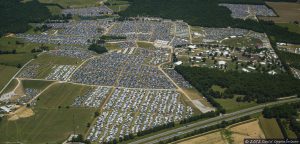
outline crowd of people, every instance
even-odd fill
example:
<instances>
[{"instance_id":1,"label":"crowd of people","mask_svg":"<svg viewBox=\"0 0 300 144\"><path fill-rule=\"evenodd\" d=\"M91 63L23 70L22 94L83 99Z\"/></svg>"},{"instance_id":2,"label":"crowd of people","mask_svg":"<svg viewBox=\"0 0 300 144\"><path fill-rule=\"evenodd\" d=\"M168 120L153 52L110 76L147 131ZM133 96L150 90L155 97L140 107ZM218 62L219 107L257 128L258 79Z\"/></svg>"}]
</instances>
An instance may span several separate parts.
<instances>
[{"instance_id":1,"label":"crowd of people","mask_svg":"<svg viewBox=\"0 0 300 144\"><path fill-rule=\"evenodd\" d=\"M95 124L91 129L87 137L87 139L93 142L98 142L100 143L112 141L114 139L119 138L123 138L128 135L152 128L160 125L167 124L174 121L179 121L189 117L194 113L192 108L181 103L180 99L180 95L178 92L171 90L149 90L137 89L117 88L112 95L108 102L104 105L103 111L97 119Z\"/></svg>"}]
</instances>

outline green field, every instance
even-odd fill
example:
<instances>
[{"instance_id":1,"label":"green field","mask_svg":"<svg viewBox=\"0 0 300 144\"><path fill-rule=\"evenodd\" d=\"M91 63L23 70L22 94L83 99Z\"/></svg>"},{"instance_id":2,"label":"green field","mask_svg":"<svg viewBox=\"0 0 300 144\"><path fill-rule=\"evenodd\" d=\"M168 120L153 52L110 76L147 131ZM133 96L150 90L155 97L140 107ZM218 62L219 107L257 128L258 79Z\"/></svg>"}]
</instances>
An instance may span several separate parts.
<instances>
[{"instance_id":1,"label":"green field","mask_svg":"<svg viewBox=\"0 0 300 144\"><path fill-rule=\"evenodd\" d=\"M32 88L40 90L43 90L44 89L52 83L51 81L34 80L22 80L22 84L23 88Z\"/></svg>"},{"instance_id":2,"label":"green field","mask_svg":"<svg viewBox=\"0 0 300 144\"><path fill-rule=\"evenodd\" d=\"M155 48L153 44L152 43L142 42L138 41L137 43L138 47L150 49L154 49Z\"/></svg>"},{"instance_id":3,"label":"green field","mask_svg":"<svg viewBox=\"0 0 300 144\"><path fill-rule=\"evenodd\" d=\"M85 86L63 83L59 83L53 85L40 96L36 106L33 107L34 115L30 117L21 119L15 121L11 121L3 120L0 124L0 129L1 133L0 138L0 143L13 142L18 142L35 144L40 143L62 143L75 129L75 133L85 134L88 130L87 123L91 123L94 117L94 113L97 109L77 108L67 108L74 100L75 97L83 94L89 88ZM37 83L33 84L34 83L26 81L24 85L37 87L36 86ZM59 105L62 108L58 108Z\"/></svg>"},{"instance_id":4,"label":"green field","mask_svg":"<svg viewBox=\"0 0 300 144\"><path fill-rule=\"evenodd\" d=\"M259 119L259 122L260 126L262 129L264 133L266 138L283 138L283 136L277 122L275 118L269 119L263 118L263 117L262 115Z\"/></svg>"},{"instance_id":5,"label":"green field","mask_svg":"<svg viewBox=\"0 0 300 144\"><path fill-rule=\"evenodd\" d=\"M10 66L8 66L0 65L0 78L1 76L0 80L1 78L0 83L0 90L4 87L18 70L18 68Z\"/></svg>"},{"instance_id":6,"label":"green field","mask_svg":"<svg viewBox=\"0 0 300 144\"><path fill-rule=\"evenodd\" d=\"M75 58L69 57L57 56L45 54L44 54L42 55L41 55L36 59L33 61L31 62L35 63L48 64L46 63L50 64L67 65L76 65L82 62L82 60Z\"/></svg>"},{"instance_id":7,"label":"green field","mask_svg":"<svg viewBox=\"0 0 300 144\"><path fill-rule=\"evenodd\" d=\"M16 50L16 54L1 54L0 57L0 64L11 66L15 66L15 67L20 64L21 66L28 62L30 60L34 58L34 56L38 54L39 53L31 53L31 50L40 46L41 46L41 44L31 43L24 43L23 40L11 37L4 37L0 38L0 50L3 51L9 51ZM51 45L46 44L48 45L44 45L49 47L49 49L53 49L55 45Z\"/></svg>"},{"instance_id":8,"label":"green field","mask_svg":"<svg viewBox=\"0 0 300 144\"><path fill-rule=\"evenodd\" d=\"M300 25L289 23L279 23L275 25L277 25L282 26L280 27L289 28L287 29L291 32L299 33L300 35Z\"/></svg>"},{"instance_id":9,"label":"green field","mask_svg":"<svg viewBox=\"0 0 300 144\"><path fill-rule=\"evenodd\" d=\"M107 2L107 6L115 12L120 12L126 10L130 4L129 3L128 1L122 1L116 0L118 1L114 0L108 0Z\"/></svg>"},{"instance_id":10,"label":"green field","mask_svg":"<svg viewBox=\"0 0 300 144\"><path fill-rule=\"evenodd\" d=\"M99 5L98 0L38 0L39 2L47 4L57 4L64 7L65 8L69 8L69 7L73 8L78 7L84 7L95 6Z\"/></svg>"},{"instance_id":11,"label":"green field","mask_svg":"<svg viewBox=\"0 0 300 144\"><path fill-rule=\"evenodd\" d=\"M40 95L39 100L36 106L38 108L58 108L58 106L64 107L69 106L71 105L76 97L79 96L83 95L89 88L88 86L75 85L73 84L64 83L60 84L55 84L53 85L43 93Z\"/></svg>"},{"instance_id":12,"label":"green field","mask_svg":"<svg viewBox=\"0 0 300 144\"><path fill-rule=\"evenodd\" d=\"M30 60L34 58L34 54L33 54L27 53L29 54L6 54L0 55L0 64L10 66L16 67L20 64L22 66Z\"/></svg>"},{"instance_id":13,"label":"green field","mask_svg":"<svg viewBox=\"0 0 300 144\"><path fill-rule=\"evenodd\" d=\"M233 47L244 47L255 48L257 46L262 45L262 44L261 40L247 37L243 37L239 38L232 38L225 40L222 41L222 45L223 44Z\"/></svg>"},{"instance_id":14,"label":"green field","mask_svg":"<svg viewBox=\"0 0 300 144\"><path fill-rule=\"evenodd\" d=\"M86 126L88 122L91 122L93 118L94 110L88 109L71 109L73 108L67 109L64 108L60 109L34 109L35 115L28 118L20 119L15 121L11 121L3 120L0 124L0 129L1 133L0 138L0 143L11 142L20 142L33 144L44 143L60 143L64 141L74 130L78 133L84 134L87 130Z\"/></svg>"},{"instance_id":15,"label":"green field","mask_svg":"<svg viewBox=\"0 0 300 144\"><path fill-rule=\"evenodd\" d=\"M237 96L236 96L232 99L228 99L230 98L225 99L221 98L215 98L216 102L218 102L226 111L226 113L228 113L236 111L247 108L252 107L257 105L258 104L253 101L249 102L237 102L236 100Z\"/></svg>"},{"instance_id":16,"label":"green field","mask_svg":"<svg viewBox=\"0 0 300 144\"><path fill-rule=\"evenodd\" d=\"M37 71L38 73L37 77L35 78L41 79L39 78L44 78L49 75L49 74L52 70L52 67L55 65L78 65L83 61L81 60L76 58L66 57L58 56L54 56L46 54L42 54L44 55L41 55L36 59L31 62L33 64L38 64L40 65Z\"/></svg>"}]
</instances>

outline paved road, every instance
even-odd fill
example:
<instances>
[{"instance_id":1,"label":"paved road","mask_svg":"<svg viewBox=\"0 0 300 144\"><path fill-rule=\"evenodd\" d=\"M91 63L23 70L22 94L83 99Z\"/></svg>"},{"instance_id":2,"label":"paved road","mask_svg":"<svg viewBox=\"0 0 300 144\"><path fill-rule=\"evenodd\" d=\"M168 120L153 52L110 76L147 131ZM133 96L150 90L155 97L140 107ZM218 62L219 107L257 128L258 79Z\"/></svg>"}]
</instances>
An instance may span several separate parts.
<instances>
[{"instance_id":1,"label":"paved road","mask_svg":"<svg viewBox=\"0 0 300 144\"><path fill-rule=\"evenodd\" d=\"M257 113L262 111L264 107L269 106L291 102L299 101L300 99L300 98L296 98L294 99L290 99L278 101L260 105L246 109L245 109L231 113L216 117L201 121L190 124L174 129L164 132L148 137L129 143L131 144L135 144L146 143L150 144L157 143L162 140L164 140L177 136L199 129L209 126L218 124L225 120L230 120L237 119L241 117Z\"/></svg>"}]
</instances>

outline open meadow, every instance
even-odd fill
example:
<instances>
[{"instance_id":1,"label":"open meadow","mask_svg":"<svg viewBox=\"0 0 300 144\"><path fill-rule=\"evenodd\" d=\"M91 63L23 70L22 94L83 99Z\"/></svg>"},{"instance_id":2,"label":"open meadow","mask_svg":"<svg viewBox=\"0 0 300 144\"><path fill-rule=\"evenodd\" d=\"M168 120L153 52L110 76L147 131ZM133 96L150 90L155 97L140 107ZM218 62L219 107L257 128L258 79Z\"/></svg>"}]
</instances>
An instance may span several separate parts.
<instances>
[{"instance_id":1,"label":"open meadow","mask_svg":"<svg viewBox=\"0 0 300 144\"><path fill-rule=\"evenodd\" d=\"M31 108L33 112L32 116L15 120L6 119L0 122L0 129L1 133L0 138L0 143L11 142L34 143L52 143L63 142L70 134L75 133L85 134L88 130L87 123L91 123L94 117L94 112L98 110L91 108L80 108L66 107L71 105L75 97L83 94L88 87L78 85L70 84L53 84L50 88L40 95L37 105ZM27 87L44 88L48 83L40 82L24 81L23 84Z\"/></svg>"}]
</instances>

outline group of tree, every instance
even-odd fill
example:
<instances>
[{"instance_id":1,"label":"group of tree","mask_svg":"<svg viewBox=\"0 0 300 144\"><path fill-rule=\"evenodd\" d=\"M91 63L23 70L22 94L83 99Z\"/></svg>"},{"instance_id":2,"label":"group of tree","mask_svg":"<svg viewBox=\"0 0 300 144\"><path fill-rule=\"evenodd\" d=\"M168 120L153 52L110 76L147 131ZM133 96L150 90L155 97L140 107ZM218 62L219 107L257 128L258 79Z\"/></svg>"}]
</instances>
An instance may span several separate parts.
<instances>
[{"instance_id":1,"label":"group of tree","mask_svg":"<svg viewBox=\"0 0 300 144\"><path fill-rule=\"evenodd\" d=\"M127 0L130 2L130 6L126 10L119 13L124 20L126 17L145 16L160 17L168 19L177 20L183 20L191 25L199 26L212 27L231 27L242 28L251 30L259 32L266 32L269 36L273 36L277 41L293 43L300 43L300 34L294 33L287 30L289 29L278 26L272 22L266 21L261 20L257 21L249 19L244 20L240 19L235 19L231 17L231 12L228 8L218 5L219 3L223 3L227 1L229 3L241 3L264 4L263 0L255 0L252 2L249 0L243 1L245 0L163 0L165 1L157 0Z\"/></svg>"},{"instance_id":2,"label":"group of tree","mask_svg":"<svg viewBox=\"0 0 300 144\"><path fill-rule=\"evenodd\" d=\"M188 81L198 90L203 93L203 95L209 98L214 96L218 98L232 98L236 94L240 95L244 95L243 99L246 101L252 101L256 100L256 102L260 103L272 101L275 101L277 98L282 97L294 95L300 95L300 80L293 77L287 74L283 74L271 75L263 73L247 73L235 71L223 71L216 69L204 68L198 67L180 66L176 66L175 70L179 73ZM224 92L223 97L217 94L213 94L210 89L213 85L217 85L226 88Z\"/></svg>"},{"instance_id":3,"label":"group of tree","mask_svg":"<svg viewBox=\"0 0 300 144\"><path fill-rule=\"evenodd\" d=\"M24 2L21 0L0 0L0 19L1 17L0 26L0 36L2 36L7 33L19 33L27 31L30 28L29 23L35 23L42 22L49 18L51 14L49 10L46 6L47 5L43 4L36 0L32 0L30 1Z\"/></svg>"},{"instance_id":4,"label":"group of tree","mask_svg":"<svg viewBox=\"0 0 300 144\"><path fill-rule=\"evenodd\" d=\"M99 54L101 54L107 52L107 50L104 46L96 44L92 44L88 47L88 51L89 50L93 51Z\"/></svg>"},{"instance_id":5,"label":"group of tree","mask_svg":"<svg viewBox=\"0 0 300 144\"><path fill-rule=\"evenodd\" d=\"M90 144L91 142L87 140L85 140L82 134L78 134L77 136L72 137L72 138L70 142L76 143L77 141L79 143Z\"/></svg>"},{"instance_id":6,"label":"group of tree","mask_svg":"<svg viewBox=\"0 0 300 144\"><path fill-rule=\"evenodd\" d=\"M34 28L34 30L35 32L40 31L40 32L44 32L50 29L51 29L51 27L44 24L42 25Z\"/></svg>"},{"instance_id":7,"label":"group of tree","mask_svg":"<svg viewBox=\"0 0 300 144\"><path fill-rule=\"evenodd\" d=\"M285 61L288 65L297 69L300 69L300 55L298 54L288 52L282 51L278 51L278 55L280 58L285 60Z\"/></svg>"},{"instance_id":8,"label":"group of tree","mask_svg":"<svg viewBox=\"0 0 300 144\"><path fill-rule=\"evenodd\" d=\"M44 51L49 51L49 47L44 45L42 45L38 47L31 50L31 53L43 52Z\"/></svg>"},{"instance_id":9,"label":"group of tree","mask_svg":"<svg viewBox=\"0 0 300 144\"><path fill-rule=\"evenodd\" d=\"M171 122L169 123L157 126L153 128L138 132L137 135L138 136L144 136L144 135L159 131L164 129L171 128L175 126L175 123L173 122Z\"/></svg>"},{"instance_id":10,"label":"group of tree","mask_svg":"<svg viewBox=\"0 0 300 144\"><path fill-rule=\"evenodd\" d=\"M219 111L210 111L212 112L208 112L203 114L198 115L194 115L188 118L184 119L180 121L180 124L184 124L199 120L201 119L210 118L217 116L220 114Z\"/></svg>"},{"instance_id":11,"label":"group of tree","mask_svg":"<svg viewBox=\"0 0 300 144\"><path fill-rule=\"evenodd\" d=\"M100 37L100 39L105 40L117 40L126 39L126 36L114 36L104 35Z\"/></svg>"},{"instance_id":12,"label":"group of tree","mask_svg":"<svg viewBox=\"0 0 300 144\"><path fill-rule=\"evenodd\" d=\"M292 131L296 134L299 139L300 137L300 123L298 120L297 122L298 116L298 112L300 108L300 102L296 102L296 103L281 105L272 107L268 107L264 108L263 112L263 116L266 118L276 118L277 121L283 134L285 138L289 138L288 137L285 127L282 123L282 121L285 121L289 123L290 124L285 126L289 126Z\"/></svg>"},{"instance_id":13,"label":"group of tree","mask_svg":"<svg viewBox=\"0 0 300 144\"><path fill-rule=\"evenodd\" d=\"M268 107L264 108L263 113L264 117L267 118L293 118L291 117L296 116L298 115L297 111L300 107L300 103L299 102L297 103L292 104L288 104L272 107Z\"/></svg>"}]
</instances>

